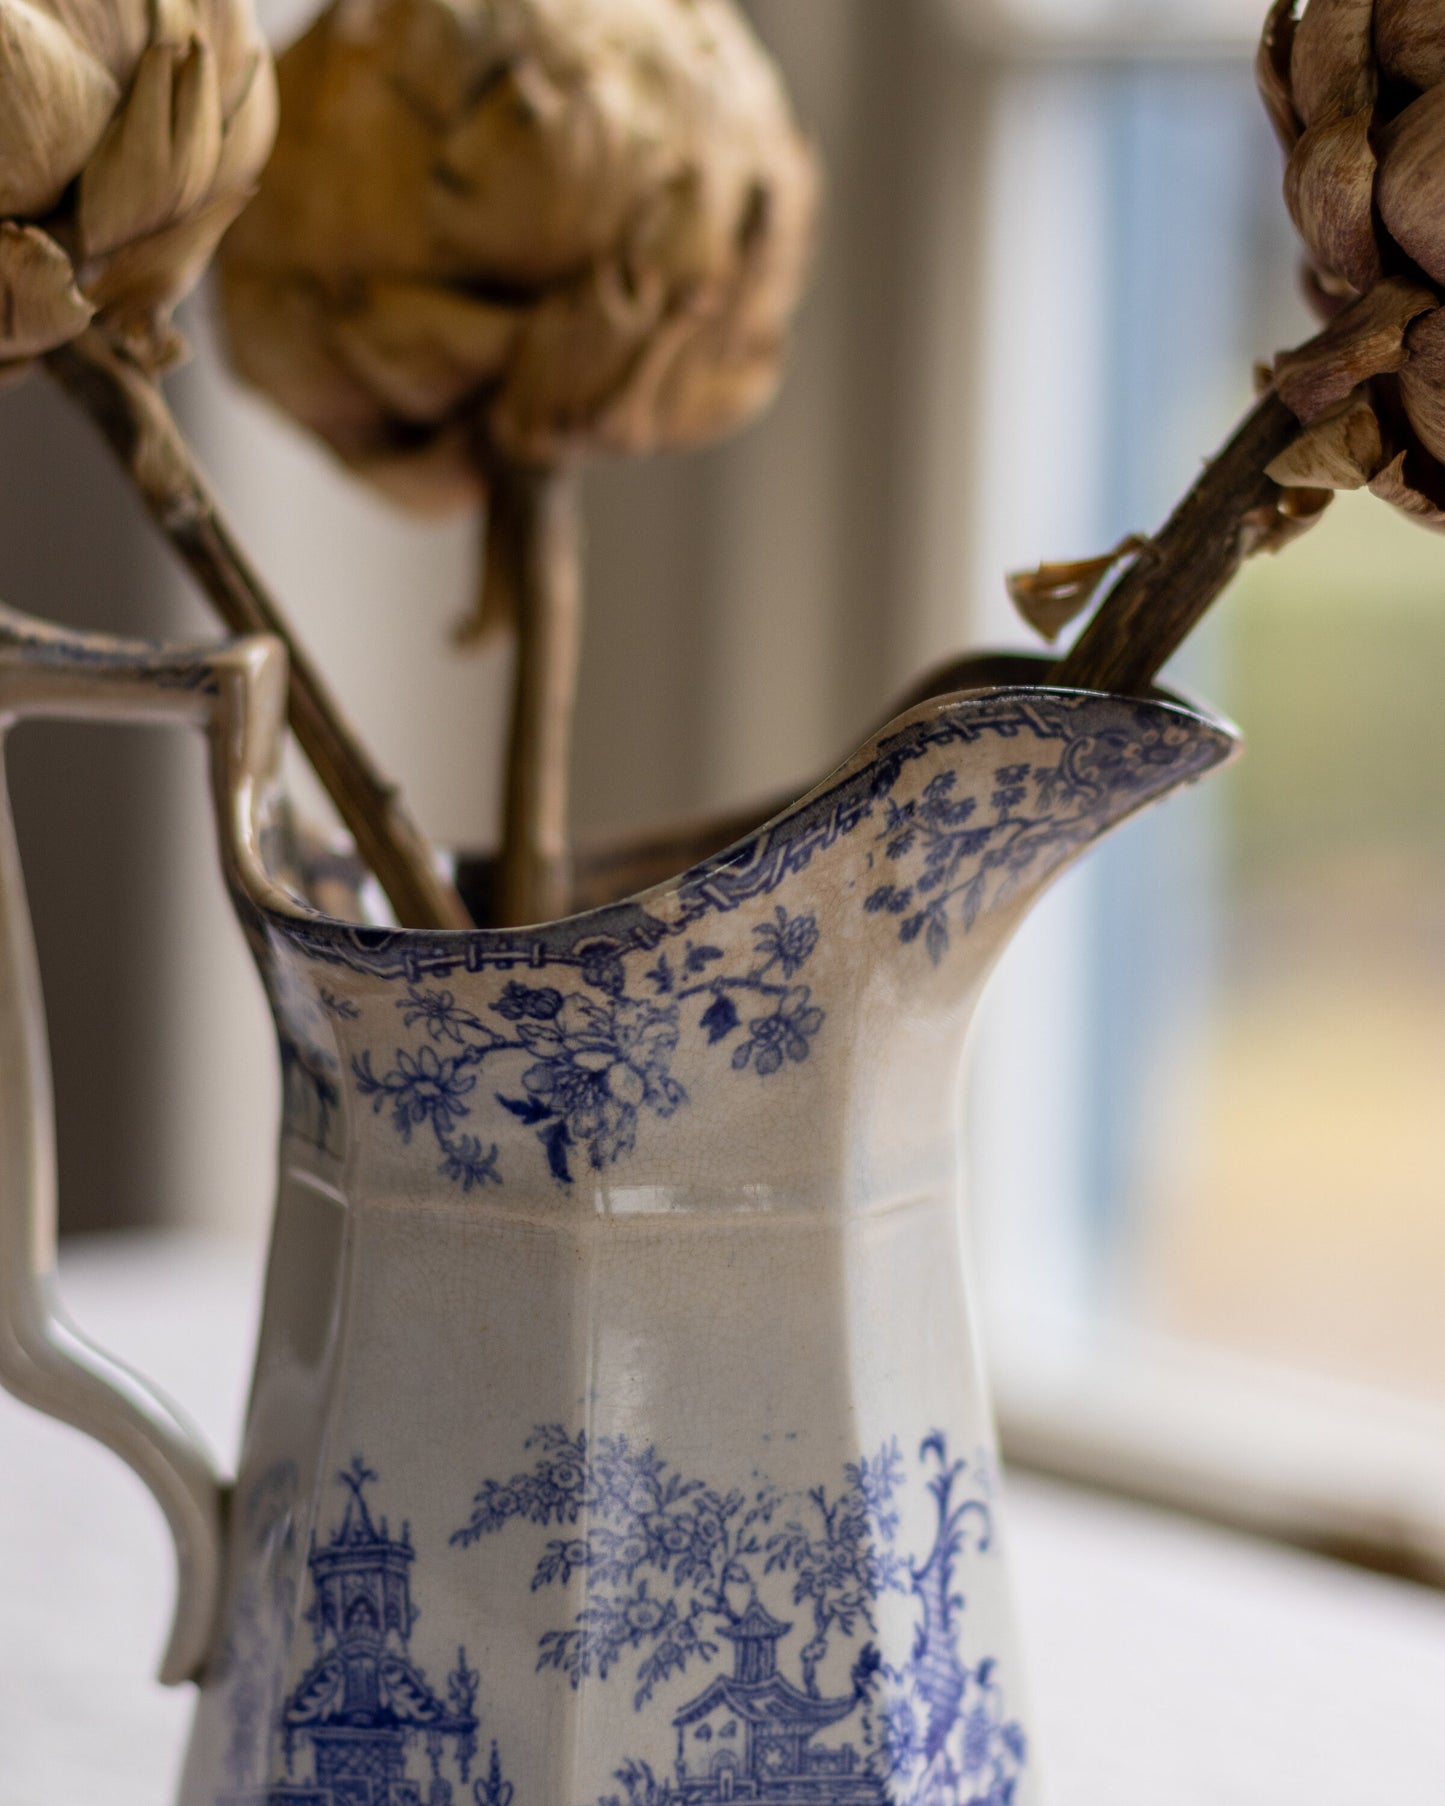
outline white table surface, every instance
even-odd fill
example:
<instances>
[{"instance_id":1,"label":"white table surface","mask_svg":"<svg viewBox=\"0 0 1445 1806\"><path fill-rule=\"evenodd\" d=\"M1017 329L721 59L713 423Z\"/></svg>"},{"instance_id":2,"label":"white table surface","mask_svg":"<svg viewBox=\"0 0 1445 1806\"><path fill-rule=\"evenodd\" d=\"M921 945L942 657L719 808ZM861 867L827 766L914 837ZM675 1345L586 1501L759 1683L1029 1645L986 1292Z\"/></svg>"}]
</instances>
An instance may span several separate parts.
<instances>
[{"instance_id":1,"label":"white table surface","mask_svg":"<svg viewBox=\"0 0 1445 1806\"><path fill-rule=\"evenodd\" d=\"M1008 1488L1008 1525L1034 1695L1035 1740L1052 1806L1445 1806L1445 1597L1016 1475ZM168 1693L149 1680L164 1634L172 1581L163 1523L139 1484L107 1453L0 1397L0 1806L166 1806L189 1710L186 1689ZM223 1244L175 1238L140 1238L85 1245L66 1258L62 1281L72 1312L90 1331L164 1384L224 1449L232 1447L240 1420L257 1287L257 1256Z\"/></svg>"}]
</instances>

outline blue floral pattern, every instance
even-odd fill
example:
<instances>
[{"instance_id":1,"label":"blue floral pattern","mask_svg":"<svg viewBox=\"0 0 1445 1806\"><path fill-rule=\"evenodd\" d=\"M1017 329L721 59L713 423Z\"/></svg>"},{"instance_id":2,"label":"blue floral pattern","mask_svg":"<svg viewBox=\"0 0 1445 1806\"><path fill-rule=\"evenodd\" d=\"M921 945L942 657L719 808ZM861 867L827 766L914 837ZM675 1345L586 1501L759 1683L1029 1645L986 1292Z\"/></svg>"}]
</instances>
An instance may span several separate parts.
<instances>
[{"instance_id":1,"label":"blue floral pattern","mask_svg":"<svg viewBox=\"0 0 1445 1806\"><path fill-rule=\"evenodd\" d=\"M425 1037L413 1050L398 1048L388 1071L377 1073L369 1050L353 1058L354 1081L377 1113L388 1111L398 1136L407 1144L418 1129L429 1128L442 1157L438 1171L465 1190L502 1182L499 1147L459 1130L473 1106L481 1066L502 1056L526 1056L510 1088L493 1092L493 1102L535 1131L551 1175L560 1185L573 1183L575 1159L600 1172L632 1152L642 1118L669 1119L689 1098L671 1071L685 1005L702 1004L697 1020L710 1047L729 1040L744 1023L736 998L755 1000L760 1013L750 1017L732 1055L732 1067L770 1077L787 1061L804 1062L825 1016L806 987L787 983L808 961L820 938L814 915L791 916L779 905L772 920L755 927L756 956L746 971L728 976L711 971L722 950L688 942L675 966L665 951L646 976L652 995L629 997L624 962L604 951L583 965L590 992L509 981L488 1010L496 1026L459 1004L453 991L410 986L397 1004L404 1025Z\"/></svg>"},{"instance_id":2,"label":"blue floral pattern","mask_svg":"<svg viewBox=\"0 0 1445 1806\"><path fill-rule=\"evenodd\" d=\"M1078 734L1066 740L1060 756L1045 765L1022 760L995 767L989 798L958 794L957 772L937 772L916 796L900 802L890 795L883 799L884 821L878 835L886 860L900 868L899 879L874 887L864 900L867 911L900 917L898 933L903 943L922 941L934 966L940 964L951 946L951 923L971 931L986 907L998 907L1096 837L1121 800L1150 795L1163 775L1189 760L1197 735L1184 723L1170 722L1127 733L1119 731Z\"/></svg>"},{"instance_id":3,"label":"blue floral pattern","mask_svg":"<svg viewBox=\"0 0 1445 1806\"><path fill-rule=\"evenodd\" d=\"M626 1673L635 1711L656 1740L648 1756L629 1755L614 1772L622 1792L600 1798L596 1806L671 1806L744 1797L761 1801L824 1797L834 1806L1011 1806L1028 1759L1028 1739L1006 1706L998 1662L967 1652L959 1567L992 1549L993 1517L986 1461L950 1460L945 1438L935 1431L918 1450L935 1521L931 1547L917 1560L898 1547L908 1468L896 1440L844 1468L839 1486L784 1493L764 1478L727 1490L673 1467L651 1446L633 1446L625 1436L590 1438L555 1425L539 1428L528 1444L534 1463L507 1479L485 1480L453 1542L465 1549L518 1523L549 1532L533 1569L531 1589L579 1593L569 1622L543 1633L537 1671L559 1673L574 1687ZM890 1593L911 1601L915 1618L906 1656L890 1662L880 1646L880 1603ZM795 1655L801 1685L778 1667L796 1626L772 1615L777 1604L802 1615L806 1635ZM700 1691L679 1700L678 1684L691 1674ZM664 1738L676 1740L670 1776Z\"/></svg>"},{"instance_id":4,"label":"blue floral pattern","mask_svg":"<svg viewBox=\"0 0 1445 1806\"><path fill-rule=\"evenodd\" d=\"M313 1013L329 1027L287 1045L288 1122L312 1144L331 1154L345 1079L408 1147L420 1137L436 1146L436 1173L464 1194L516 1179L516 1124L534 1136L540 1169L562 1188L626 1161L706 1083L713 1054L718 1074L784 1091L828 1040L828 996L818 970L824 939L819 915L775 896L826 850L857 835L861 852L836 871L836 901L894 925L897 938L938 966L986 914L1037 886L1106 828L1155 795L1219 761L1231 745L1224 731L1172 708L1076 695L999 691L917 721L878 741L871 757L743 845L693 870L651 907L627 903L538 929L451 937L296 923L310 958L405 982L394 1004L408 1039L378 1046L345 991L321 989ZM938 766L993 740L1009 750L977 783L978 756L952 770ZM710 939L705 926L745 909L744 920ZM338 1066L327 1049L334 1038L350 1042ZM458 984L494 967L500 980Z\"/></svg>"},{"instance_id":5,"label":"blue floral pattern","mask_svg":"<svg viewBox=\"0 0 1445 1806\"><path fill-rule=\"evenodd\" d=\"M811 988L787 983L805 966L818 946L820 936L816 916L810 912L790 916L783 905L776 905L773 918L754 925L755 959L748 971L735 976L713 976L679 990L684 1001L699 997L709 999L698 1023L711 1047L728 1039L744 1021L737 1002L756 999L763 1012L746 1020L747 1036L733 1048L731 1066L740 1072L751 1064L758 1077L769 1077L781 1069L785 1057L799 1064L810 1056L812 1039L823 1024L825 1012L811 1003ZM683 964L684 975L704 969L708 961L723 957L718 949L688 945ZM647 976L661 991L672 989L672 973L665 954Z\"/></svg>"}]
</instances>

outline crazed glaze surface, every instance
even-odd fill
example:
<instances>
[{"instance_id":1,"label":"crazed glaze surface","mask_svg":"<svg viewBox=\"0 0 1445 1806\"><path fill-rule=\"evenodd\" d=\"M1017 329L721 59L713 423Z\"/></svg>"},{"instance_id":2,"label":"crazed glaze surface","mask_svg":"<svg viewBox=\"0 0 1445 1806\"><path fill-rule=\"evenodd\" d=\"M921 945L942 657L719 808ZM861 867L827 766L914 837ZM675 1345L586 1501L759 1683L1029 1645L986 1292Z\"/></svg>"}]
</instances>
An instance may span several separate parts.
<instances>
[{"instance_id":1,"label":"crazed glaze surface","mask_svg":"<svg viewBox=\"0 0 1445 1806\"><path fill-rule=\"evenodd\" d=\"M285 654L274 640L177 651L77 635L0 610L0 737L30 715L181 721L208 733L223 867L274 1007L285 1091L278 1199L253 1389L235 1489L170 1401L79 1334L56 1305L53 1127L42 1002L17 848L0 783L0 1381L19 1396L110 1444L148 1484L173 1530L179 1586L163 1678L201 1681L181 1806L1024 1806L1038 1796L1006 1592L990 1422L965 1283L959 1211L958 1066L974 996L1024 910L1050 877L1118 820L1227 757L1230 732L1177 704L1052 690L955 667L959 690L903 714L821 788L727 851L630 901L531 930L428 934L346 925L299 900L337 889L336 863L297 853L275 785L286 702Z\"/></svg>"},{"instance_id":2,"label":"crazed glaze surface","mask_svg":"<svg viewBox=\"0 0 1445 1806\"><path fill-rule=\"evenodd\" d=\"M737 1800L816 1806L1025 1806L1036 1784L1008 1609L990 1423L965 1288L958 1206L957 1074L973 997L1023 912L1048 878L1122 817L1224 760L1233 742L1222 726L1170 703L1014 688L949 697L902 716L827 784L741 845L636 900L536 930L449 935L357 928L240 901L274 1003L287 1086L279 1201L252 1405L233 1514L227 1599L182 1787L186 1806L646 1806Z\"/></svg>"}]
</instances>

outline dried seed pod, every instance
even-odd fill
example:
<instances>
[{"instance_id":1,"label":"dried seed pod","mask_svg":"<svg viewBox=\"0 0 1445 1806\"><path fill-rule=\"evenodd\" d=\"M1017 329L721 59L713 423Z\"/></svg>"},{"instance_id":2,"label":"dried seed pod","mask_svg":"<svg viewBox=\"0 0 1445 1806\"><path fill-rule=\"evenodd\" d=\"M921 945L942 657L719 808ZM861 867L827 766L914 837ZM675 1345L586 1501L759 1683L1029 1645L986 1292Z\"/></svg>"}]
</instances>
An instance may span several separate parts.
<instances>
[{"instance_id":1,"label":"dried seed pod","mask_svg":"<svg viewBox=\"0 0 1445 1806\"><path fill-rule=\"evenodd\" d=\"M170 311L200 276L224 230L247 200L274 136L276 109L273 65L247 0L0 0L0 373L72 340L98 315L139 360L156 367L173 352Z\"/></svg>"},{"instance_id":2,"label":"dried seed pod","mask_svg":"<svg viewBox=\"0 0 1445 1806\"><path fill-rule=\"evenodd\" d=\"M279 61L283 123L258 199L228 237L221 254L224 318L235 366L357 469L412 505L441 510L481 499L491 462L547 467L593 452L635 453L694 444L741 423L770 397L809 256L818 178L775 69L730 0L337 0Z\"/></svg>"},{"instance_id":3,"label":"dried seed pod","mask_svg":"<svg viewBox=\"0 0 1445 1806\"><path fill-rule=\"evenodd\" d=\"M1297 0L1275 0L1264 30L1257 67L1262 96L1286 152L1285 198L1310 253L1309 289L1330 326L1313 344L1279 359L1275 373L1280 393L1309 429L1302 442L1276 466L1280 479L1333 487L1370 487L1420 521L1445 523L1445 56L1445 0L1309 0L1296 20Z\"/></svg>"}]
</instances>

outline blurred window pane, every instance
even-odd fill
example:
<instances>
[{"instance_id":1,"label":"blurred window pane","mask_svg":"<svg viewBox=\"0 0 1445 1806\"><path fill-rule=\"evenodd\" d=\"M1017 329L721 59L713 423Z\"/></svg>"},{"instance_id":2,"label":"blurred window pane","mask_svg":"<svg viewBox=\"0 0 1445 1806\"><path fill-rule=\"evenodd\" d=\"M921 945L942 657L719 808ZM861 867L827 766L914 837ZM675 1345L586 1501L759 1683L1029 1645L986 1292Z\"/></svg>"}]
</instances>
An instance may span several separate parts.
<instances>
[{"instance_id":1,"label":"blurred window pane","mask_svg":"<svg viewBox=\"0 0 1445 1806\"><path fill-rule=\"evenodd\" d=\"M1230 712L1246 730L1248 753L1233 770L1130 827L1046 901L1001 975L977 1059L978 1205L1000 1319L1130 1322L1295 1365L1445 1399L1445 858L1445 541L1400 520L1370 497L1343 497L1308 540L1252 568L1166 675ZM1077 465L1071 500L1035 491L1033 544L1012 525L1002 563L1077 554L1158 522L1247 402L1250 365L1312 330L1297 294L1297 251L1279 195L1278 161L1243 60L1027 71L1000 104L1000 193L1014 183L1033 132L1059 153L1061 111L1029 106L1066 81L1074 146L1061 193L1087 168L1100 189L1089 214L1097 242L1063 269L1032 334L1086 335L1101 373L1093 401L1049 422L1022 377L1003 401L1021 441L1061 429L1046 454L1052 470ZM1052 227L1046 183L1030 204L996 205L992 254L1001 295ZM1084 544L1037 537L1077 529L1080 508L1092 522ZM1040 1117L1051 1125L1052 1165L1038 1151Z\"/></svg>"}]
</instances>

